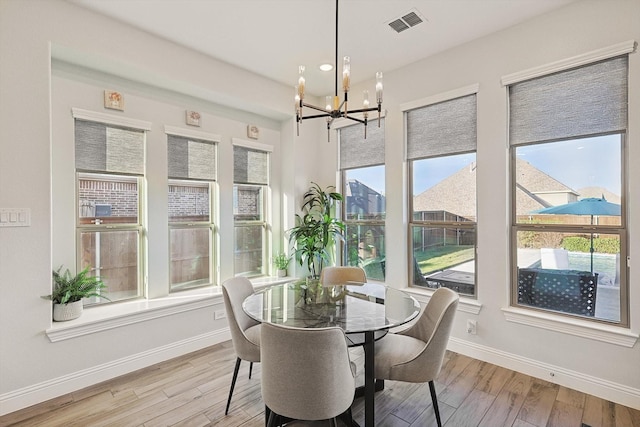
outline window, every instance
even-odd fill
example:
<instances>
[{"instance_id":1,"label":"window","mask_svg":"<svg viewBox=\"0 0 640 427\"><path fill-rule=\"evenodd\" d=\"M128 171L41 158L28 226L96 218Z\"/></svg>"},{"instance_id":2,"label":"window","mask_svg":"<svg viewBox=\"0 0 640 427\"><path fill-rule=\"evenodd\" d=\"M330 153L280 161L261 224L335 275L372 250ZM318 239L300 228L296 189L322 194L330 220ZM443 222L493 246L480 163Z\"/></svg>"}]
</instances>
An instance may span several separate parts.
<instances>
[{"instance_id":1,"label":"window","mask_svg":"<svg viewBox=\"0 0 640 427\"><path fill-rule=\"evenodd\" d=\"M374 120L367 127L367 139L364 138L364 129L362 125L352 125L339 129L340 159L340 168L342 173L343 215L345 230L344 265L362 266L365 271L368 279L384 281L386 260L385 229L386 206L385 193L385 154L384 119L381 119L380 128Z\"/></svg>"},{"instance_id":2,"label":"window","mask_svg":"<svg viewBox=\"0 0 640 427\"><path fill-rule=\"evenodd\" d=\"M627 120L627 55L514 83L509 86L511 167L512 171L512 304L530 309L541 310L628 326L626 274L627 234L625 215L625 152Z\"/></svg>"},{"instance_id":3,"label":"window","mask_svg":"<svg viewBox=\"0 0 640 427\"><path fill-rule=\"evenodd\" d=\"M141 190L144 173L144 152L145 132L142 130L85 120L74 112L75 122L75 158L77 189L78 217L76 223L78 241L77 248L78 270L90 267L90 274L100 277L107 287L106 295L112 302L142 296L142 239ZM93 298L92 303L103 303L109 301L103 298Z\"/></svg>"},{"instance_id":4,"label":"window","mask_svg":"<svg viewBox=\"0 0 640 427\"><path fill-rule=\"evenodd\" d=\"M271 146L234 139L234 177L233 200L234 226L234 272L236 276L258 276L268 274L269 262L268 264L269 220L268 210L270 168L269 155L272 150Z\"/></svg>"},{"instance_id":5,"label":"window","mask_svg":"<svg viewBox=\"0 0 640 427\"><path fill-rule=\"evenodd\" d=\"M216 177L216 143L220 138L215 136L197 135L202 138L185 137L183 129L168 129L168 169L169 183L168 194L170 261L170 286L172 291L207 285L213 283L214 259L214 235L215 229L213 196Z\"/></svg>"},{"instance_id":6,"label":"window","mask_svg":"<svg viewBox=\"0 0 640 427\"><path fill-rule=\"evenodd\" d=\"M411 214L409 228L412 255L408 265L413 286L430 288L449 287L464 295L476 296L476 155L476 86L430 99L413 108L407 108L405 114L407 134L407 156L409 168L410 208Z\"/></svg>"}]
</instances>

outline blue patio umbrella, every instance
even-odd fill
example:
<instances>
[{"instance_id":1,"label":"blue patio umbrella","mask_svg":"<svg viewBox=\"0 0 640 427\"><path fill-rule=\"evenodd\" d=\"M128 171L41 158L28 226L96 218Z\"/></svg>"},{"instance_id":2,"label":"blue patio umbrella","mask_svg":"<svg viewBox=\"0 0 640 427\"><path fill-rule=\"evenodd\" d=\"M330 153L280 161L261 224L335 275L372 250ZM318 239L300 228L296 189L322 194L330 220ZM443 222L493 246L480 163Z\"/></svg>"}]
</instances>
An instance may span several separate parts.
<instances>
[{"instance_id":1,"label":"blue patio umbrella","mask_svg":"<svg viewBox=\"0 0 640 427\"><path fill-rule=\"evenodd\" d=\"M535 210L530 213L537 214L574 215L591 215L591 224L593 224L593 216L621 216L621 206L607 201L603 196L602 198L585 198L578 201L556 206ZM591 273L593 273L593 254L594 250L593 243L593 233L591 233L591 243L590 247L591 257Z\"/></svg>"}]
</instances>

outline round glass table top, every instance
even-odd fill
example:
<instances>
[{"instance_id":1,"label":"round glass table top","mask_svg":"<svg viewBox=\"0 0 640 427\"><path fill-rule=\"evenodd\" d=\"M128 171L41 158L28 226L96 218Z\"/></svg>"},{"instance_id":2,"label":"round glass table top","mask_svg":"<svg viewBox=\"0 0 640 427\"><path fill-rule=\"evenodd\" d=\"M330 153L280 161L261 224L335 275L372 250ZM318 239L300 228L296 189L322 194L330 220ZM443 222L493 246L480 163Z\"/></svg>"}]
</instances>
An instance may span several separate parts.
<instances>
[{"instance_id":1,"label":"round glass table top","mask_svg":"<svg viewBox=\"0 0 640 427\"><path fill-rule=\"evenodd\" d=\"M302 281L272 286L259 291L244 300L243 309L249 316L260 322L267 322L296 327L313 328L339 326L347 333L355 333L384 330L409 322L420 313L420 304L415 298L400 290L374 283L349 282L345 284L324 286L316 281L309 283Z\"/></svg>"}]
</instances>

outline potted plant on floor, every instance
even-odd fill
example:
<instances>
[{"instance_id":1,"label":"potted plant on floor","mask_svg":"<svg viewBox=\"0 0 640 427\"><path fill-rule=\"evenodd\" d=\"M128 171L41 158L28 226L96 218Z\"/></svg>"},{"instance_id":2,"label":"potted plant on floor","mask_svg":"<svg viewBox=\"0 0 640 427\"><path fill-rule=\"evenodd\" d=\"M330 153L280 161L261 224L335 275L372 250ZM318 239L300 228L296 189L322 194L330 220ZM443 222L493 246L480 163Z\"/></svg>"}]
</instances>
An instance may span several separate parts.
<instances>
[{"instance_id":1,"label":"potted plant on floor","mask_svg":"<svg viewBox=\"0 0 640 427\"><path fill-rule=\"evenodd\" d=\"M291 259L291 257L286 255L284 252L278 252L273 258L273 262L277 272L277 277L287 277L287 269Z\"/></svg>"},{"instance_id":2,"label":"potted plant on floor","mask_svg":"<svg viewBox=\"0 0 640 427\"><path fill-rule=\"evenodd\" d=\"M296 213L296 226L288 230L290 242L294 244L294 255L300 266L306 266L312 278L318 278L324 265L332 263L333 251L337 240L344 240L344 224L335 217L336 202L343 200L343 195L334 191L336 187L330 186L323 190L318 184L312 182L312 187L303 195L302 215Z\"/></svg>"},{"instance_id":3,"label":"potted plant on floor","mask_svg":"<svg viewBox=\"0 0 640 427\"><path fill-rule=\"evenodd\" d=\"M88 266L78 274L74 275L67 269L61 274L62 266L57 269L52 271L53 283L53 293L43 298L50 299L53 303L53 321L65 321L74 319L80 316L83 310L83 298L97 297L109 299L99 292L107 288L99 277L91 276L87 276L91 266Z\"/></svg>"}]
</instances>

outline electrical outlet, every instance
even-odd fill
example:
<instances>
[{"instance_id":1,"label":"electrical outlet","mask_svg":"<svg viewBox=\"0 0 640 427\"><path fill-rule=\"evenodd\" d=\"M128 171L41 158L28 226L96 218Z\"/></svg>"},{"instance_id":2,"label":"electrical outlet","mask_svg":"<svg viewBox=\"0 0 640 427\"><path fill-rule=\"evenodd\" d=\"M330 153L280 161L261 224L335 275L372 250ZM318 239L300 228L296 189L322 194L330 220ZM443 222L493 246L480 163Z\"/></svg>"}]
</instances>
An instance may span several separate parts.
<instances>
[{"instance_id":1,"label":"electrical outlet","mask_svg":"<svg viewBox=\"0 0 640 427\"><path fill-rule=\"evenodd\" d=\"M226 312L223 310L218 310L214 312L214 320L218 320L221 319L226 318Z\"/></svg>"},{"instance_id":2,"label":"electrical outlet","mask_svg":"<svg viewBox=\"0 0 640 427\"><path fill-rule=\"evenodd\" d=\"M477 321L472 319L468 319L467 322L467 333L474 335L476 335L477 331Z\"/></svg>"}]
</instances>

